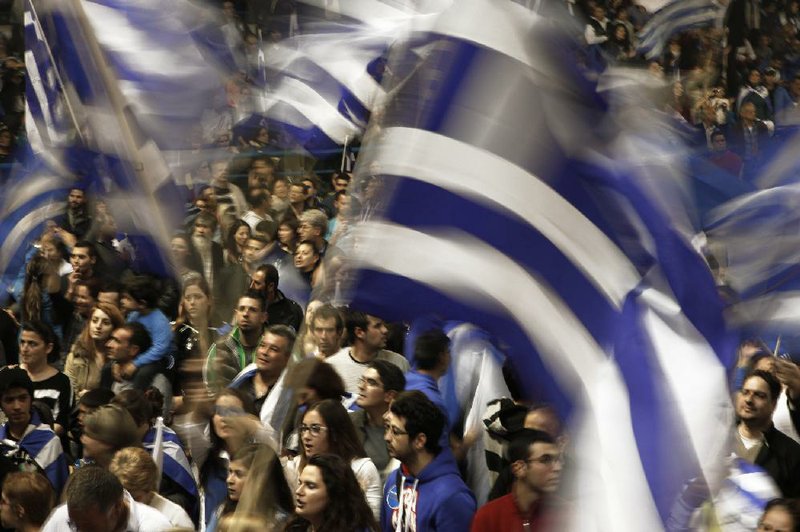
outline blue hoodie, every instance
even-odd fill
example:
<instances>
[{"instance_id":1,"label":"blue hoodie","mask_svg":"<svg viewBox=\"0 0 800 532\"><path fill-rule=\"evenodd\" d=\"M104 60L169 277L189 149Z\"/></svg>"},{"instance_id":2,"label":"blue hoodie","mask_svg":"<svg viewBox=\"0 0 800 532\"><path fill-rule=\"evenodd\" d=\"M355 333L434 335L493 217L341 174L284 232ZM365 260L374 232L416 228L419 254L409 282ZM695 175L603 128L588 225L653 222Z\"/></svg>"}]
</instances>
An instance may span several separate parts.
<instances>
[{"instance_id":1,"label":"blue hoodie","mask_svg":"<svg viewBox=\"0 0 800 532\"><path fill-rule=\"evenodd\" d=\"M381 510L381 528L383 532L410 532L415 531L468 532L476 507L476 501L472 493L460 477L455 460L451 452L445 450L437 455L432 462L425 467L415 479L403 465L389 474L384 489L384 498ZM400 512L401 502L406 512Z\"/></svg>"}]
</instances>

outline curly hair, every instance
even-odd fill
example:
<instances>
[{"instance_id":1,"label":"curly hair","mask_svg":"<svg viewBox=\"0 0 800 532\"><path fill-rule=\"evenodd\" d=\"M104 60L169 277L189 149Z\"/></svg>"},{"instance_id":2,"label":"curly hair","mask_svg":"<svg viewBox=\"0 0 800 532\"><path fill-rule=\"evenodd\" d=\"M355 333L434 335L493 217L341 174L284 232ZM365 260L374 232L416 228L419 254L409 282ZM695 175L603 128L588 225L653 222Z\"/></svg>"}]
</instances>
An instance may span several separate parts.
<instances>
[{"instance_id":1,"label":"curly hair","mask_svg":"<svg viewBox=\"0 0 800 532\"><path fill-rule=\"evenodd\" d=\"M112 324L112 331L124 325L125 320L120 310L115 306L109 303L103 302L99 302L94 305L89 315L91 317L87 321L78 338L75 342L72 347L73 356L93 361L96 353L96 346L90 335L91 319L95 311L99 310L108 316Z\"/></svg>"},{"instance_id":2,"label":"curly hair","mask_svg":"<svg viewBox=\"0 0 800 532\"><path fill-rule=\"evenodd\" d=\"M368 505L356 478L348 462L333 454L323 454L312 457L306 467L314 466L319 469L328 494L328 502L323 512L323 519L317 532L342 532L356 530L362 531L366 530L377 531L378 527L371 510ZM310 530L311 525L308 520L295 514L287 524L285 530L292 531Z\"/></svg>"}]
</instances>

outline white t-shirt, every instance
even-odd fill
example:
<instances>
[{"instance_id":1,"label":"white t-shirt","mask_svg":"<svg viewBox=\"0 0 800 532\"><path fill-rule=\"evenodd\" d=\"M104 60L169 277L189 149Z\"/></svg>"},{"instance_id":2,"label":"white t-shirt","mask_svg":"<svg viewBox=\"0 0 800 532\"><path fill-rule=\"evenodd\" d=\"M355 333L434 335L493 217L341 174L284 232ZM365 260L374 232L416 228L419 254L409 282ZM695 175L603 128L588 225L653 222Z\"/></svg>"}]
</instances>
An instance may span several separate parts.
<instances>
[{"instance_id":1,"label":"white t-shirt","mask_svg":"<svg viewBox=\"0 0 800 532\"><path fill-rule=\"evenodd\" d=\"M355 360L351 354L351 347L345 347L335 354L324 360L333 366L343 381L347 392L354 396L358 394L358 381L368 367L370 363L362 363ZM410 369L409 361L401 355L392 351L386 350L380 350L374 359L385 360L399 367L404 374Z\"/></svg>"},{"instance_id":2,"label":"white t-shirt","mask_svg":"<svg viewBox=\"0 0 800 532\"><path fill-rule=\"evenodd\" d=\"M126 531L129 532L164 532L174 527L165 516L155 509L143 504L134 501L127 491L124 494L126 502L130 510ZM62 504L56 508L42 528L42 532L71 532L70 520L66 504Z\"/></svg>"},{"instance_id":3,"label":"white t-shirt","mask_svg":"<svg viewBox=\"0 0 800 532\"><path fill-rule=\"evenodd\" d=\"M179 505L155 492L149 506L157 510L169 520L173 527L194 529L195 527L191 519L185 510Z\"/></svg>"}]
</instances>

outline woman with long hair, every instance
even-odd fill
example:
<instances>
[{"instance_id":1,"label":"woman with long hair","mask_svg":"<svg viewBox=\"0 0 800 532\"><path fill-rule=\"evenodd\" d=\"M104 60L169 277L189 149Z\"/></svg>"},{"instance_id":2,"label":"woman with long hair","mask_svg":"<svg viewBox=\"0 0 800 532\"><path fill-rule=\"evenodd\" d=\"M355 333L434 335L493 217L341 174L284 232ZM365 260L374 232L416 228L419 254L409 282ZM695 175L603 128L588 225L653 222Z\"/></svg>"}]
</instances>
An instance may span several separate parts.
<instances>
[{"instance_id":1,"label":"woman with long hair","mask_svg":"<svg viewBox=\"0 0 800 532\"><path fill-rule=\"evenodd\" d=\"M299 222L296 218L290 217L291 218L286 218L279 223L277 231L277 235L280 247L284 251L290 255L294 253L297 241L297 230L299 226Z\"/></svg>"},{"instance_id":2,"label":"woman with long hair","mask_svg":"<svg viewBox=\"0 0 800 532\"><path fill-rule=\"evenodd\" d=\"M382 486L379 473L371 459L367 457L354 426L341 402L333 399L326 399L311 405L303 416L299 429L301 443L299 455L287 461L284 466L284 472L291 485L297 485L299 475L312 456L328 453L337 455L350 465L361 489L376 519L379 515L382 492Z\"/></svg>"},{"instance_id":3,"label":"woman with long hair","mask_svg":"<svg viewBox=\"0 0 800 532\"><path fill-rule=\"evenodd\" d=\"M301 472L299 482L295 492L296 506L295 512L285 528L284 532L366 532L377 531L378 527L372 512L366 502L355 475L346 461L335 455L329 454L319 454L310 458Z\"/></svg>"},{"instance_id":4,"label":"woman with long hair","mask_svg":"<svg viewBox=\"0 0 800 532\"><path fill-rule=\"evenodd\" d=\"M244 247L252 232L248 223L241 219L235 219L227 231L225 242L224 255L226 264L238 264L242 262L243 258Z\"/></svg>"},{"instance_id":5,"label":"woman with long hair","mask_svg":"<svg viewBox=\"0 0 800 532\"><path fill-rule=\"evenodd\" d=\"M226 481L227 489L227 496L217 509L207 529L215 530L216 526L224 517L239 514L251 516L260 515L267 523L272 523L275 529L280 529L294 509L292 492L283 474L279 458L268 445L247 445L239 450L229 463Z\"/></svg>"},{"instance_id":6,"label":"woman with long hair","mask_svg":"<svg viewBox=\"0 0 800 532\"><path fill-rule=\"evenodd\" d=\"M67 356L64 368L64 372L70 381L74 393L78 399L87 391L99 387L101 370L107 361L107 351L106 344L114 329L121 327L125 322L123 315L117 307L109 303L97 302L90 312L90 318L86 323L78 338L72 346Z\"/></svg>"},{"instance_id":7,"label":"woman with long hair","mask_svg":"<svg viewBox=\"0 0 800 532\"><path fill-rule=\"evenodd\" d=\"M42 321L52 327L58 338L62 339L63 324L59 322L51 295L60 291L60 281L54 261L46 259L41 253L33 256L26 266L26 273L20 302L20 311L21 321Z\"/></svg>"}]
</instances>

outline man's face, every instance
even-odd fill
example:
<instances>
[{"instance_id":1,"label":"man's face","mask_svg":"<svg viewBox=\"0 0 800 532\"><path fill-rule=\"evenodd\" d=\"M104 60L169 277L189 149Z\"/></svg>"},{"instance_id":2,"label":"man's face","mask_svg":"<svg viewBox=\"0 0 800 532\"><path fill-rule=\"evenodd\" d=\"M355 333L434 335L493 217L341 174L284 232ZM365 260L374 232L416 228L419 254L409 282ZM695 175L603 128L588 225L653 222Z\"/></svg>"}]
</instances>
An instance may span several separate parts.
<instances>
[{"instance_id":1,"label":"man's face","mask_svg":"<svg viewBox=\"0 0 800 532\"><path fill-rule=\"evenodd\" d=\"M406 430L406 422L405 418L397 416L389 410L384 417L385 425L384 439L387 445L387 449L390 456L404 463L410 462L415 453L408 434Z\"/></svg>"},{"instance_id":2,"label":"man's face","mask_svg":"<svg viewBox=\"0 0 800 532\"><path fill-rule=\"evenodd\" d=\"M227 162L223 161L219 161L211 164L210 169L212 180L220 182L223 182L227 180Z\"/></svg>"},{"instance_id":3,"label":"man's face","mask_svg":"<svg viewBox=\"0 0 800 532\"><path fill-rule=\"evenodd\" d=\"M748 78L749 84L752 86L756 86L760 84L761 78L760 72L757 70L753 70L749 73Z\"/></svg>"},{"instance_id":4,"label":"man's face","mask_svg":"<svg viewBox=\"0 0 800 532\"><path fill-rule=\"evenodd\" d=\"M24 425L29 422L32 402L32 398L30 394L25 388L11 388L4 393L0 399L0 405L9 422L15 425Z\"/></svg>"},{"instance_id":5,"label":"man's face","mask_svg":"<svg viewBox=\"0 0 800 532\"><path fill-rule=\"evenodd\" d=\"M377 370L373 368L367 368L358 382L358 395L355 403L362 408L366 408L375 407L387 404L386 398L386 394L383 383Z\"/></svg>"},{"instance_id":6,"label":"man's face","mask_svg":"<svg viewBox=\"0 0 800 532\"><path fill-rule=\"evenodd\" d=\"M91 270L96 262L96 258L90 255L89 248L83 247L74 247L70 258L70 262L73 268L73 270L81 274L85 274Z\"/></svg>"},{"instance_id":7,"label":"man's face","mask_svg":"<svg viewBox=\"0 0 800 532\"><path fill-rule=\"evenodd\" d=\"M259 300L247 297L242 297L239 301L236 310L237 324L240 330L244 332L248 332L256 330L260 330L263 326L267 319L267 315L262 306Z\"/></svg>"},{"instance_id":8,"label":"man's face","mask_svg":"<svg viewBox=\"0 0 800 532\"><path fill-rule=\"evenodd\" d=\"M343 331L336 328L336 318L314 318L312 326L312 332L317 345L320 352L326 357L330 356L338 351Z\"/></svg>"},{"instance_id":9,"label":"man's face","mask_svg":"<svg viewBox=\"0 0 800 532\"><path fill-rule=\"evenodd\" d=\"M19 356L20 362L30 366L38 366L47 362L48 354L53 350L53 343L45 343L44 339L37 333L33 331L25 330L20 334L19 343Z\"/></svg>"},{"instance_id":10,"label":"man's face","mask_svg":"<svg viewBox=\"0 0 800 532\"><path fill-rule=\"evenodd\" d=\"M13 505L4 492L0 497L0 522L2 523L3 527L16 530L21 523L19 518L17 517L18 505Z\"/></svg>"},{"instance_id":11,"label":"man's face","mask_svg":"<svg viewBox=\"0 0 800 532\"><path fill-rule=\"evenodd\" d=\"M726 139L725 139L724 135L715 135L712 139L712 147L713 151L718 152L725 152L727 149Z\"/></svg>"},{"instance_id":12,"label":"man's face","mask_svg":"<svg viewBox=\"0 0 800 532\"><path fill-rule=\"evenodd\" d=\"M194 228L193 235L199 237L207 239L211 239L213 232L213 228L209 225L202 221L196 221L194 224Z\"/></svg>"},{"instance_id":13,"label":"man's face","mask_svg":"<svg viewBox=\"0 0 800 532\"><path fill-rule=\"evenodd\" d=\"M258 371L268 373L272 375L279 375L285 368L288 362L289 356L289 340L285 337L266 332L262 338L256 352L255 362Z\"/></svg>"},{"instance_id":14,"label":"man's face","mask_svg":"<svg viewBox=\"0 0 800 532\"><path fill-rule=\"evenodd\" d=\"M315 186L313 181L307 179L302 181L305 189L306 199L317 196L317 190Z\"/></svg>"},{"instance_id":15,"label":"man's face","mask_svg":"<svg viewBox=\"0 0 800 532\"><path fill-rule=\"evenodd\" d=\"M119 292L107 292L101 291L98 295L97 301L103 303L107 303L119 308L120 304L120 296Z\"/></svg>"},{"instance_id":16,"label":"man's face","mask_svg":"<svg viewBox=\"0 0 800 532\"><path fill-rule=\"evenodd\" d=\"M562 467L560 450L556 445L542 442L536 442L530 446L528 458L524 461L516 462L514 471L518 482L522 482L528 488L535 493L542 494L553 493L558 489Z\"/></svg>"},{"instance_id":17,"label":"man's face","mask_svg":"<svg viewBox=\"0 0 800 532\"><path fill-rule=\"evenodd\" d=\"M337 213L346 214L349 208L351 200L350 196L346 195L342 195L336 200L334 205Z\"/></svg>"},{"instance_id":18,"label":"man's face","mask_svg":"<svg viewBox=\"0 0 800 532\"><path fill-rule=\"evenodd\" d=\"M346 189L349 183L348 180L341 178L336 178L333 182L333 186L334 192L338 192Z\"/></svg>"},{"instance_id":19,"label":"man's face","mask_svg":"<svg viewBox=\"0 0 800 532\"><path fill-rule=\"evenodd\" d=\"M307 240L313 240L322 235L321 234L320 228L314 226L307 222L301 222L298 228L298 234L300 238L300 241Z\"/></svg>"},{"instance_id":20,"label":"man's face","mask_svg":"<svg viewBox=\"0 0 800 532\"><path fill-rule=\"evenodd\" d=\"M385 348L388 338L388 329L382 319L372 316L368 316L367 319L368 322L367 329L364 333L361 339L365 346L369 349L377 350Z\"/></svg>"},{"instance_id":21,"label":"man's face","mask_svg":"<svg viewBox=\"0 0 800 532\"><path fill-rule=\"evenodd\" d=\"M265 246L265 244L259 240L255 239L248 239L244 247L243 252L243 260L248 264L253 264L258 261L260 252Z\"/></svg>"},{"instance_id":22,"label":"man's face","mask_svg":"<svg viewBox=\"0 0 800 532\"><path fill-rule=\"evenodd\" d=\"M69 192L67 201L69 209L77 209L85 204L85 194L82 190L74 189Z\"/></svg>"},{"instance_id":23,"label":"man's face","mask_svg":"<svg viewBox=\"0 0 800 532\"><path fill-rule=\"evenodd\" d=\"M770 420L776 405L776 401L771 396L770 390L767 382L760 377L756 376L751 376L744 383L741 389L737 392L736 403L736 413L739 418L746 422L751 421L759 423L764 423Z\"/></svg>"},{"instance_id":24,"label":"man's face","mask_svg":"<svg viewBox=\"0 0 800 532\"><path fill-rule=\"evenodd\" d=\"M75 309L81 316L88 317L92 307L96 304L96 300L92 296L88 286L80 285L75 288L74 303Z\"/></svg>"},{"instance_id":25,"label":"man's face","mask_svg":"<svg viewBox=\"0 0 800 532\"><path fill-rule=\"evenodd\" d=\"M121 311L126 315L132 312L141 310L141 306L130 294L123 292L120 298Z\"/></svg>"},{"instance_id":26,"label":"man's face","mask_svg":"<svg viewBox=\"0 0 800 532\"><path fill-rule=\"evenodd\" d=\"M126 362L133 359L137 353L138 349L130 344L131 331L123 328L119 328L114 330L106 344L108 356L111 360L122 362Z\"/></svg>"},{"instance_id":27,"label":"man's face","mask_svg":"<svg viewBox=\"0 0 800 532\"><path fill-rule=\"evenodd\" d=\"M249 288L263 292L265 290L266 286L265 272L262 270L257 270L251 277Z\"/></svg>"},{"instance_id":28,"label":"man's face","mask_svg":"<svg viewBox=\"0 0 800 532\"><path fill-rule=\"evenodd\" d=\"M740 113L741 117L746 120L753 121L756 119L756 115L755 106L750 103L746 103L741 106Z\"/></svg>"}]
</instances>

